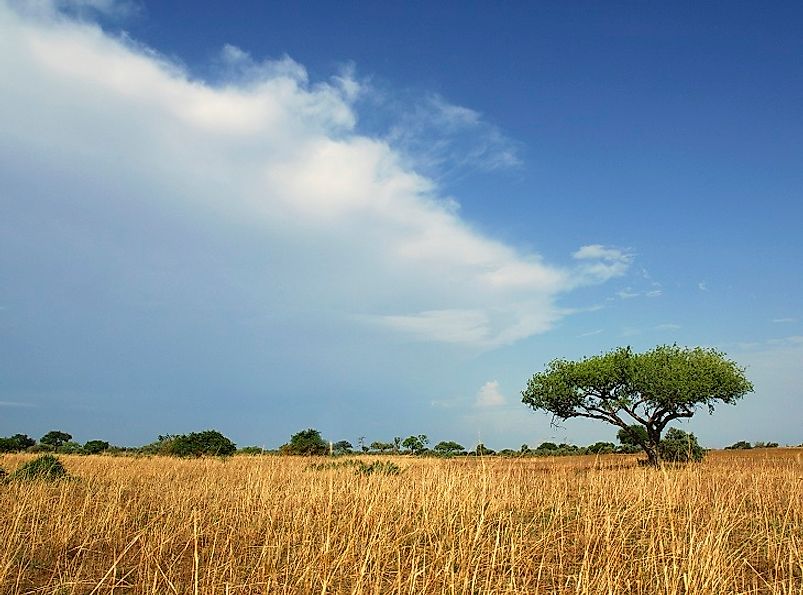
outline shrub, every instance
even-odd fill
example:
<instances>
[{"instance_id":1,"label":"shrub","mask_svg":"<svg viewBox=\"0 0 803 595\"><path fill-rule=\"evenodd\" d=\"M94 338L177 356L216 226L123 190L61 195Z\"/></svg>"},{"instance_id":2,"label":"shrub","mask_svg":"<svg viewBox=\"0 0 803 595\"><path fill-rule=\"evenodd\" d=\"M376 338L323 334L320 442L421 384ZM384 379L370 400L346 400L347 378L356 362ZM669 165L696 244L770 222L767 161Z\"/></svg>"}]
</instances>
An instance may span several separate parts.
<instances>
[{"instance_id":1,"label":"shrub","mask_svg":"<svg viewBox=\"0 0 803 595\"><path fill-rule=\"evenodd\" d=\"M24 434L17 434L6 438L0 438L0 452L17 452L24 451L36 444L35 440Z\"/></svg>"},{"instance_id":2,"label":"shrub","mask_svg":"<svg viewBox=\"0 0 803 595\"><path fill-rule=\"evenodd\" d=\"M746 441L738 441L732 445L725 448L729 450L751 449L753 448L751 443Z\"/></svg>"},{"instance_id":3,"label":"shrub","mask_svg":"<svg viewBox=\"0 0 803 595\"><path fill-rule=\"evenodd\" d=\"M228 456L236 453L236 445L230 440L215 430L209 430L201 432L177 436L167 441L165 448L166 454L182 457L198 457L206 455L217 456Z\"/></svg>"},{"instance_id":4,"label":"shrub","mask_svg":"<svg viewBox=\"0 0 803 595\"><path fill-rule=\"evenodd\" d=\"M661 459L668 462L698 462L702 460L704 455L704 450L699 444L696 437L693 433L688 433L676 428L670 428L667 432L665 438L659 443L659 451Z\"/></svg>"},{"instance_id":5,"label":"shrub","mask_svg":"<svg viewBox=\"0 0 803 595\"><path fill-rule=\"evenodd\" d=\"M353 446L349 441L345 440L341 440L334 443L333 448L333 453L339 455L347 454L351 454L353 450Z\"/></svg>"},{"instance_id":6,"label":"shrub","mask_svg":"<svg viewBox=\"0 0 803 595\"><path fill-rule=\"evenodd\" d=\"M42 445L46 445L52 447L52 449L56 450L64 444L72 440L72 436L68 433L56 430L52 430L43 436L39 441Z\"/></svg>"},{"instance_id":7,"label":"shrub","mask_svg":"<svg viewBox=\"0 0 803 595\"><path fill-rule=\"evenodd\" d=\"M636 454L642 452L642 448L638 446L623 444L616 447L615 452L621 454Z\"/></svg>"},{"instance_id":8,"label":"shrub","mask_svg":"<svg viewBox=\"0 0 803 595\"><path fill-rule=\"evenodd\" d=\"M760 442L762 441L755 443L755 448L776 448L779 446L778 443L774 442Z\"/></svg>"},{"instance_id":9,"label":"shrub","mask_svg":"<svg viewBox=\"0 0 803 595\"><path fill-rule=\"evenodd\" d=\"M266 451L262 447L256 446L249 446L243 447L238 449L236 453L238 455L257 456L264 454Z\"/></svg>"},{"instance_id":10,"label":"shrub","mask_svg":"<svg viewBox=\"0 0 803 595\"><path fill-rule=\"evenodd\" d=\"M83 450L84 454L90 454L88 455L97 454L109 450L110 446L108 442L100 440L91 440L84 443Z\"/></svg>"},{"instance_id":11,"label":"shrub","mask_svg":"<svg viewBox=\"0 0 803 595\"><path fill-rule=\"evenodd\" d=\"M360 461L357 466L356 469L357 474L362 475L380 474L383 475L399 475L401 471L400 467L391 461L377 461L367 464Z\"/></svg>"},{"instance_id":12,"label":"shrub","mask_svg":"<svg viewBox=\"0 0 803 595\"><path fill-rule=\"evenodd\" d=\"M20 480L34 480L53 481L65 478L67 477L67 472L60 460L55 456L51 454L45 454L23 464L11 475L11 479Z\"/></svg>"},{"instance_id":13,"label":"shrub","mask_svg":"<svg viewBox=\"0 0 803 595\"><path fill-rule=\"evenodd\" d=\"M434 446L435 453L440 456L448 457L460 454L464 454L465 448L461 445L453 441L442 441Z\"/></svg>"},{"instance_id":14,"label":"shrub","mask_svg":"<svg viewBox=\"0 0 803 595\"><path fill-rule=\"evenodd\" d=\"M67 441L58 447L55 452L62 454L83 454L83 447L78 443L74 441Z\"/></svg>"},{"instance_id":15,"label":"shrub","mask_svg":"<svg viewBox=\"0 0 803 595\"><path fill-rule=\"evenodd\" d=\"M347 459L339 461L313 464L308 465L304 470L313 471L320 471L353 468L358 475L370 475L375 473L385 475L398 475L401 471L400 467L391 461L375 461L369 464L355 459Z\"/></svg>"},{"instance_id":16,"label":"shrub","mask_svg":"<svg viewBox=\"0 0 803 595\"><path fill-rule=\"evenodd\" d=\"M617 438L622 446L633 446L641 448L641 445L649 442L649 439L646 427L639 424L634 424L624 428L620 428L617 434Z\"/></svg>"},{"instance_id":17,"label":"shrub","mask_svg":"<svg viewBox=\"0 0 803 595\"><path fill-rule=\"evenodd\" d=\"M491 456L497 454L494 450L487 447L482 443L479 443L471 454L478 456Z\"/></svg>"},{"instance_id":18,"label":"shrub","mask_svg":"<svg viewBox=\"0 0 803 595\"><path fill-rule=\"evenodd\" d=\"M606 454L613 453L616 447L613 443L607 442L596 442L586 448L586 451L591 454Z\"/></svg>"},{"instance_id":19,"label":"shrub","mask_svg":"<svg viewBox=\"0 0 803 595\"><path fill-rule=\"evenodd\" d=\"M328 451L328 445L321 436L319 431L311 428L299 432L291 436L290 442L280 447L280 453L283 454L313 456L311 455L325 455Z\"/></svg>"},{"instance_id":20,"label":"shrub","mask_svg":"<svg viewBox=\"0 0 803 595\"><path fill-rule=\"evenodd\" d=\"M40 453L44 453L55 452L55 449L51 445L38 443L26 449L26 452L36 454Z\"/></svg>"}]
</instances>

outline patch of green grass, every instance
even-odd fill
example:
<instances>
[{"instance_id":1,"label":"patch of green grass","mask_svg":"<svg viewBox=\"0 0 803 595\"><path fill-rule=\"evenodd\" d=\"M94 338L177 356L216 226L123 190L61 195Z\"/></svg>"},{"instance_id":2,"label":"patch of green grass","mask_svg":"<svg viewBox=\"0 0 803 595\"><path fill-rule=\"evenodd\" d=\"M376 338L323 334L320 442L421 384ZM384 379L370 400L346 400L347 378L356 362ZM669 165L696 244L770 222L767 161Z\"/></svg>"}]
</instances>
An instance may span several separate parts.
<instances>
[{"instance_id":1,"label":"patch of green grass","mask_svg":"<svg viewBox=\"0 0 803 595\"><path fill-rule=\"evenodd\" d=\"M60 460L55 456L51 454L44 454L19 466L9 478L11 480L31 480L54 481L67 478L68 476L67 472Z\"/></svg>"}]
</instances>

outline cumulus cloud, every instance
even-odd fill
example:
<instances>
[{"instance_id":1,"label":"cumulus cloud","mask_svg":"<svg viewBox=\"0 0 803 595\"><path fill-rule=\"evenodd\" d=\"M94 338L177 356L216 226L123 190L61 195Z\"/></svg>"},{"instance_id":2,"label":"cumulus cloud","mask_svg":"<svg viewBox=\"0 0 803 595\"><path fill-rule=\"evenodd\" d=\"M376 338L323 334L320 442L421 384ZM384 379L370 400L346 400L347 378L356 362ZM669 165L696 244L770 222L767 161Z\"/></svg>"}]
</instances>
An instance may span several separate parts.
<instances>
[{"instance_id":1,"label":"cumulus cloud","mask_svg":"<svg viewBox=\"0 0 803 595\"><path fill-rule=\"evenodd\" d=\"M107 329L122 322L123 312L157 311L170 323L194 316L207 325L210 313L225 314L227 322L291 318L305 311L337 321L358 321L420 340L489 347L511 343L547 330L567 312L556 305L562 293L625 274L632 260L630 253L596 244L581 247L574 255L576 267L559 266L475 231L456 211L452 200L441 195L435 182L412 167L405 155L417 151L402 122L387 139L358 134L355 102L362 88L347 69L326 81L311 82L304 67L288 57L259 61L234 45L224 47L219 58L220 78L213 84L195 78L182 67L130 41L109 36L99 26L45 14L24 15L0 3L0 173L7 182L4 199L12 216L0 223L5 253L37 252L42 277L61 271L66 253L72 257L72 278L63 281L76 300L95 301L109 309ZM514 145L483 124L479 114L435 98L429 99L430 117L442 127L458 131L482 126L489 143L463 158L488 170L517 164ZM115 2L83 2L101 8ZM95 282L97 293L86 293Z\"/></svg>"},{"instance_id":2,"label":"cumulus cloud","mask_svg":"<svg viewBox=\"0 0 803 595\"><path fill-rule=\"evenodd\" d=\"M140 2L133 0L12 0L11 4L19 10L29 14L53 16L59 12L82 18L91 18L98 15L116 20L125 20L138 15L143 11Z\"/></svg>"},{"instance_id":3,"label":"cumulus cloud","mask_svg":"<svg viewBox=\"0 0 803 595\"><path fill-rule=\"evenodd\" d=\"M600 283L616 277L622 276L629 268L633 259L633 255L627 251L612 247L608 247L598 244L584 245L572 255L574 259L580 261L581 264L577 270L576 282L581 283Z\"/></svg>"},{"instance_id":4,"label":"cumulus cloud","mask_svg":"<svg viewBox=\"0 0 803 595\"><path fill-rule=\"evenodd\" d=\"M475 406L483 408L499 407L505 404L506 400L500 391L498 381L494 380L484 383L483 385L479 390L475 399Z\"/></svg>"}]
</instances>

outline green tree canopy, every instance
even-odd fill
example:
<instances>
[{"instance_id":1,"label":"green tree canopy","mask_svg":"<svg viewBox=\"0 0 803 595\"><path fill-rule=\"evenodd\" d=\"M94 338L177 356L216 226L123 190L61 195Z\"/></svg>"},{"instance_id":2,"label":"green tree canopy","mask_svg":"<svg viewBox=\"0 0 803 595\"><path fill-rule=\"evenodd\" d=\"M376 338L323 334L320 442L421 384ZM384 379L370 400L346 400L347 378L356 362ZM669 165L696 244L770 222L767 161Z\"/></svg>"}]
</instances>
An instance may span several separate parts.
<instances>
[{"instance_id":1,"label":"green tree canopy","mask_svg":"<svg viewBox=\"0 0 803 595\"><path fill-rule=\"evenodd\" d=\"M195 432L184 435L176 436L168 439L166 446L167 454L184 457L198 457L206 455L213 456L226 456L233 455L236 451L236 444L223 435L219 432L214 430L208 430L200 432Z\"/></svg>"},{"instance_id":2,"label":"green tree canopy","mask_svg":"<svg viewBox=\"0 0 803 595\"><path fill-rule=\"evenodd\" d=\"M57 449L66 443L72 441L72 435L62 431L52 430L46 434L40 439L40 443L55 449Z\"/></svg>"},{"instance_id":3,"label":"green tree canopy","mask_svg":"<svg viewBox=\"0 0 803 595\"><path fill-rule=\"evenodd\" d=\"M441 441L434 446L433 450L441 455L447 456L451 456L465 452L465 448L461 445L453 441Z\"/></svg>"},{"instance_id":4,"label":"green tree canopy","mask_svg":"<svg viewBox=\"0 0 803 595\"><path fill-rule=\"evenodd\" d=\"M537 450L544 451L554 450L558 450L559 447L555 443L546 441L540 444L537 448Z\"/></svg>"},{"instance_id":5,"label":"green tree canopy","mask_svg":"<svg viewBox=\"0 0 803 595\"><path fill-rule=\"evenodd\" d=\"M353 445L349 441L345 440L341 440L334 443L333 448L334 453L339 454L347 454L353 452Z\"/></svg>"},{"instance_id":6,"label":"green tree canopy","mask_svg":"<svg viewBox=\"0 0 803 595\"><path fill-rule=\"evenodd\" d=\"M329 448L327 443L321 436L320 431L310 428L297 433L291 436L290 442L282 446L279 451L283 454L302 455L323 455L327 454Z\"/></svg>"},{"instance_id":7,"label":"green tree canopy","mask_svg":"<svg viewBox=\"0 0 803 595\"><path fill-rule=\"evenodd\" d=\"M496 451L487 447L482 443L478 443L473 452L478 456L488 456L495 455Z\"/></svg>"},{"instance_id":8,"label":"green tree canopy","mask_svg":"<svg viewBox=\"0 0 803 595\"><path fill-rule=\"evenodd\" d=\"M16 452L23 451L37 443L34 440L25 434L17 434L6 438L0 438L0 452Z\"/></svg>"},{"instance_id":9,"label":"green tree canopy","mask_svg":"<svg viewBox=\"0 0 803 595\"><path fill-rule=\"evenodd\" d=\"M412 454L419 454L425 450L429 440L427 436L423 434L416 436L412 435L402 441L401 446L406 449Z\"/></svg>"},{"instance_id":10,"label":"green tree canopy","mask_svg":"<svg viewBox=\"0 0 803 595\"><path fill-rule=\"evenodd\" d=\"M90 440L85 443L83 447L84 453L89 454L98 454L108 450L110 446L107 441L99 440Z\"/></svg>"},{"instance_id":11,"label":"green tree canopy","mask_svg":"<svg viewBox=\"0 0 803 595\"><path fill-rule=\"evenodd\" d=\"M634 353L629 347L619 348L607 353L577 361L558 359L551 362L544 371L535 374L522 392L522 401L534 409L546 411L559 420L581 417L605 421L626 430L635 422L646 430L647 437L639 436L637 442L647 455L650 464L657 465L660 460L659 444L662 432L672 420L692 417L700 407L706 407L710 414L718 403L732 404L754 389L742 369L715 349L683 348L674 345L657 347L644 353Z\"/></svg>"},{"instance_id":12,"label":"green tree canopy","mask_svg":"<svg viewBox=\"0 0 803 595\"><path fill-rule=\"evenodd\" d=\"M370 444L370 449L382 453L394 450L394 443L387 443L379 441L375 441Z\"/></svg>"}]
</instances>

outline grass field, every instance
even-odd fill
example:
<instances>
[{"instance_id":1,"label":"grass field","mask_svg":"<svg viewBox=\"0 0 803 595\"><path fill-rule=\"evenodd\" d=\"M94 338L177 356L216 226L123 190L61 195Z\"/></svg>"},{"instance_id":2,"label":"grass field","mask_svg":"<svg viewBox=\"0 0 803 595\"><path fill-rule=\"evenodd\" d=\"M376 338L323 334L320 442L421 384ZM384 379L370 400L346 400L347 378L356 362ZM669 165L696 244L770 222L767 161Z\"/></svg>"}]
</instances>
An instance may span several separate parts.
<instances>
[{"instance_id":1,"label":"grass field","mask_svg":"<svg viewBox=\"0 0 803 595\"><path fill-rule=\"evenodd\" d=\"M0 591L4 594L39 593L238 593L491 593L676 594L803 593L803 449L775 449L743 452L714 452L700 465L659 471L637 467L635 457L620 456L543 459L393 459L403 470L399 476L357 475L352 468L312 470L307 459L286 457L236 457L229 460L108 457L61 457L75 480L54 483L12 482L0 486ZM0 465L9 471L31 456L0 456Z\"/></svg>"}]
</instances>

